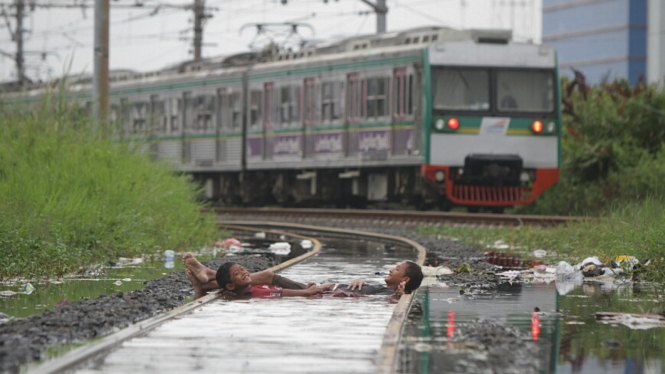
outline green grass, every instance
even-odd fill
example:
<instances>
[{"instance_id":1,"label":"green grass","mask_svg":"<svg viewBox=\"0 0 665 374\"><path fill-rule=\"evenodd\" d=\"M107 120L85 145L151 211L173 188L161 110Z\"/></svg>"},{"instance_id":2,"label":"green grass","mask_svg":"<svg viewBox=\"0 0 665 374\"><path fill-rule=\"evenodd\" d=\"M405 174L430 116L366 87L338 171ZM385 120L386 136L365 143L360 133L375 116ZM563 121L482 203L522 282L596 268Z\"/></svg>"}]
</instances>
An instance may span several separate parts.
<instances>
[{"instance_id":1,"label":"green grass","mask_svg":"<svg viewBox=\"0 0 665 374\"><path fill-rule=\"evenodd\" d=\"M514 250L528 258L535 249L545 249L550 255L545 261L555 264L559 259L575 263L589 256L598 256L601 261L607 263L617 255L634 255L641 261L651 259L652 263L647 272L647 279L659 281L665 280L665 268L663 267L665 254L665 202L657 199L648 199L611 210L598 220L591 220L550 228L543 228L532 226L523 226L518 228L502 227L463 227L444 226L440 227L430 226L420 228L419 233L457 238L466 243L482 249L493 245L499 240L518 248Z\"/></svg>"},{"instance_id":2,"label":"green grass","mask_svg":"<svg viewBox=\"0 0 665 374\"><path fill-rule=\"evenodd\" d=\"M211 243L217 237L213 215L201 213L201 204L196 202L197 188L186 176L176 175L165 165L155 163L135 145L119 141L113 136L106 140L92 130L90 120L80 108L54 95L46 98L37 108L20 108L0 107L0 278L60 275L78 271L82 266L118 257L160 253L167 249L184 249Z\"/></svg>"}]
</instances>

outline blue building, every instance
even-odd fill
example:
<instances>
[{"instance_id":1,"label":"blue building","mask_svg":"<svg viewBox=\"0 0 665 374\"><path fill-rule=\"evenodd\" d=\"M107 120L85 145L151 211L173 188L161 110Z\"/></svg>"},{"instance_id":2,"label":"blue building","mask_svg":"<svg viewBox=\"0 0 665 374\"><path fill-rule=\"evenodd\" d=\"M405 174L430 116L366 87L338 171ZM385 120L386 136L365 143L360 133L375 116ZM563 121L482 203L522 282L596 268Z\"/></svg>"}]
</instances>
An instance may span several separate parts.
<instances>
[{"instance_id":1,"label":"blue building","mask_svg":"<svg viewBox=\"0 0 665 374\"><path fill-rule=\"evenodd\" d=\"M559 65L562 75L573 76L572 68L579 70L586 75L588 84L598 84L604 79L626 78L633 84L637 83L639 75L649 82L663 82L663 38L663 16L665 5L661 4L662 0L543 0L543 25L542 42L555 47L558 52Z\"/></svg>"}]
</instances>

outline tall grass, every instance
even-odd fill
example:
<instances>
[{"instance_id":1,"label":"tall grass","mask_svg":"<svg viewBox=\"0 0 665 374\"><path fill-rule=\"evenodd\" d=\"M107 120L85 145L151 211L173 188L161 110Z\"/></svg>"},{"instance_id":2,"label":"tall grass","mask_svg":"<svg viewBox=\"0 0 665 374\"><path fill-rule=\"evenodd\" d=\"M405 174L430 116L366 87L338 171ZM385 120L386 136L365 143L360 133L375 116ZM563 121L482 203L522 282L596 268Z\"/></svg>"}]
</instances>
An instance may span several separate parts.
<instances>
[{"instance_id":1,"label":"tall grass","mask_svg":"<svg viewBox=\"0 0 665 374\"><path fill-rule=\"evenodd\" d=\"M551 228L525 226L517 228L495 227L422 227L419 232L426 234L457 238L467 243L480 248L492 247L499 240L514 247L514 251L528 258L535 249L545 249L551 255L544 260L553 264L560 260L576 263L589 256L598 256L602 262L608 263L618 255L633 255L643 262L647 259L651 260L651 265L646 268L646 279L661 281L665 281L665 201L658 199L648 198L641 201L628 204L611 210L600 219L584 221Z\"/></svg>"},{"instance_id":2,"label":"tall grass","mask_svg":"<svg viewBox=\"0 0 665 374\"><path fill-rule=\"evenodd\" d=\"M177 249L203 245L214 240L215 232L214 217L200 212L201 205L194 200L198 189L184 176L175 174L165 165L155 163L131 144L105 139L92 131L90 120L78 106L67 101L63 95L49 95L38 106L27 108L3 105L0 109L0 278L60 275L76 271L82 266L122 256L158 253L166 249Z\"/></svg>"}]
</instances>

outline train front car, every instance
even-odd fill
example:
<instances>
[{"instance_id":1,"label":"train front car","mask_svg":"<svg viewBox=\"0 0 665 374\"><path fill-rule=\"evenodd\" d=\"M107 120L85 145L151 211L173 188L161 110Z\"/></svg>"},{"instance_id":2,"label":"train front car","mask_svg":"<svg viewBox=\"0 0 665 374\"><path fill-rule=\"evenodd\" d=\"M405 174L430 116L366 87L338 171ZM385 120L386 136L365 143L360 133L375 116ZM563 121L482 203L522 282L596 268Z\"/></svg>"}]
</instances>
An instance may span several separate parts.
<instances>
[{"instance_id":1,"label":"train front car","mask_svg":"<svg viewBox=\"0 0 665 374\"><path fill-rule=\"evenodd\" d=\"M555 50L548 46L514 43L483 43L466 41L432 44L426 51L428 64L426 81L428 109L424 125L429 132L427 160L421 172L445 197L445 205L467 206L470 212L485 209L501 213L505 208L530 203L559 180L560 127L559 84Z\"/></svg>"}]
</instances>

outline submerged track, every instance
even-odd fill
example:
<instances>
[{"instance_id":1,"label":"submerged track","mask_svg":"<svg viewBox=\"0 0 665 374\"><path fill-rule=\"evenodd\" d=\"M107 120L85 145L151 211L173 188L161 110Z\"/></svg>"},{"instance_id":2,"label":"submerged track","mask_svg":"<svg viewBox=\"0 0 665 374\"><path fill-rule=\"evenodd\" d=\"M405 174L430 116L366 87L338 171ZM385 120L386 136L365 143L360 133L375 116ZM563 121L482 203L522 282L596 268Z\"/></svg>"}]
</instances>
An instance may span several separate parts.
<instances>
[{"instance_id":1,"label":"submerged track","mask_svg":"<svg viewBox=\"0 0 665 374\"><path fill-rule=\"evenodd\" d=\"M388 303L386 297L305 299L301 298L286 298L278 300L263 300L259 299L232 301L218 299L216 294L212 294L163 315L142 322L99 341L75 350L58 359L47 362L31 371L35 373L71 372L84 373L117 373L182 372L220 370L227 372L324 372L393 372L402 325L412 298L407 294L395 305ZM300 257L271 269L296 280L322 282L337 278L344 282L360 277L381 281L383 276L373 276L376 269L387 269L400 260L410 259L423 264L425 256L424 247L404 238L347 230L297 225L286 225L255 222L251 224L277 236L284 235L294 239L308 238L315 243L315 249ZM337 238L327 240L331 245L323 250L316 237ZM250 229L227 225L233 231Z\"/></svg>"}]
</instances>

